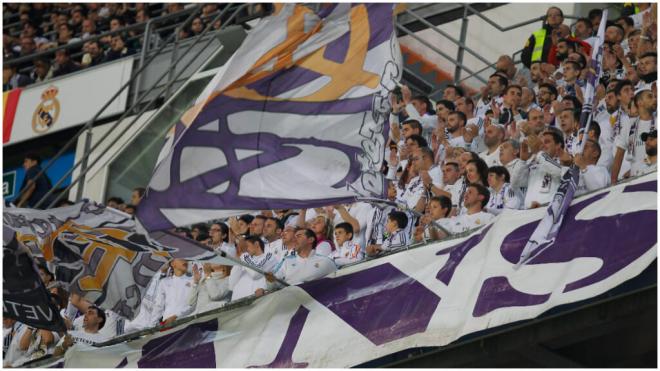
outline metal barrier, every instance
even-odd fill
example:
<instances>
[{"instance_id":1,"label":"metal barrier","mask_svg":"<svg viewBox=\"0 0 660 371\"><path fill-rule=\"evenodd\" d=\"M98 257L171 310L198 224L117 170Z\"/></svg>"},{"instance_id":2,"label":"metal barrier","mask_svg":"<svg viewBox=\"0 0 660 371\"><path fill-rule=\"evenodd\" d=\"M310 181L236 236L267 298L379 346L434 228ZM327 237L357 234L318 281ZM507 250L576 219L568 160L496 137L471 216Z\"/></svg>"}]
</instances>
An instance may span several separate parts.
<instances>
[{"instance_id":1,"label":"metal barrier","mask_svg":"<svg viewBox=\"0 0 660 371\"><path fill-rule=\"evenodd\" d=\"M426 47L455 65L454 76L454 82L459 83L464 82L471 78L475 78L484 84L488 81L480 75L490 69L495 69L496 62L492 62L473 49L466 45L466 40L469 23L468 17L473 15L484 21L496 29L500 32L507 32L543 20L544 16L535 17L522 22L507 26L503 26L494 21L482 12L476 9L468 3L462 4L463 10L463 14L461 18L461 28L459 40L453 37L435 25L430 22L423 16L418 13L418 9L407 9L400 14L410 16L438 34L443 37L443 41L447 41L457 46L458 50L455 57L451 56L417 35L398 21L395 26L398 30L402 31L404 35L409 36L420 42ZM474 71L464 65L463 61L465 53L468 53L485 65L484 67ZM516 56L522 53L522 49L517 51L511 56L515 64L518 66L522 63ZM414 71L404 67L404 71L411 74L417 78L423 80L420 76L414 74ZM564 15L564 19L578 19L579 17L572 15ZM433 95L441 91L444 88L439 88L432 91L429 96ZM461 77L465 71L469 75ZM522 44L526 40L520 40ZM426 84L430 86L434 84Z\"/></svg>"},{"instance_id":2,"label":"metal barrier","mask_svg":"<svg viewBox=\"0 0 660 371\"><path fill-rule=\"evenodd\" d=\"M60 149L51 162L40 171L37 177L43 176L52 163L73 145L82 134L86 132L85 150L81 160L74 164L74 166L61 177L47 194L34 205L39 207L57 191L60 186L73 171L82 165L79 175L47 206L52 207L74 186L80 183L76 197L76 201L81 199L86 174L102 156L97 157L91 164L87 163L89 155L105 141L109 136L138 105L142 104L145 99L166 76L170 75L170 80L157 96L161 96L163 91L167 91L179 77L211 43L214 39L210 36L207 42L189 62L173 77L169 70L163 74L138 98L132 104L113 125L111 129L92 146L91 141L91 130L97 119L110 104L115 99L120 95L123 90L134 84L135 80L160 53L179 32L175 31L148 59L134 74L131 78L99 112L91 119ZM229 16L217 31L224 29L238 19L240 14L252 4L243 4L236 7L226 7L216 15L214 19L208 23L202 33L190 39L194 40L181 55L171 64L175 67L205 36L209 36L213 23L231 12ZM195 7L184 22L178 25L177 30L188 25L200 10L203 4ZM153 98L143 106L131 124L138 120L157 99ZM123 135L130 127L129 124L119 135ZM19 200L25 189L18 194ZM250 17L242 20L247 21Z\"/></svg>"}]
</instances>

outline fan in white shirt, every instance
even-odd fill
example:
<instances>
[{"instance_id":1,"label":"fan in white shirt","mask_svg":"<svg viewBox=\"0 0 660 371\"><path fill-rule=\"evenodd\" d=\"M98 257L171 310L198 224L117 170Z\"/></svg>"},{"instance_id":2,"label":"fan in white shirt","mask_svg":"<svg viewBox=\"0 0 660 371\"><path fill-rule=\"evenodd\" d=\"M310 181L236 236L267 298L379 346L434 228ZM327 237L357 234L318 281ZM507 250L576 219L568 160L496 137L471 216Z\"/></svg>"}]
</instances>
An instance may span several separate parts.
<instances>
[{"instance_id":1,"label":"fan in white shirt","mask_svg":"<svg viewBox=\"0 0 660 371\"><path fill-rule=\"evenodd\" d=\"M349 223L353 226L354 234L354 241L361 246L366 246L367 236L367 231L371 231L372 227L371 223L373 218L374 207L368 203L364 202L357 202L346 206L342 205L335 205L333 209L337 212L334 216L333 221L333 226L345 221Z\"/></svg>"},{"instance_id":2,"label":"fan in white shirt","mask_svg":"<svg viewBox=\"0 0 660 371\"><path fill-rule=\"evenodd\" d=\"M630 168L630 158L626 158L625 153L632 149L631 137L634 133L632 129L634 119L629 116L631 103L635 95L631 80L622 80L617 83L614 89L620 107L615 124L614 130L615 134L613 153L613 161L611 171L611 181L614 185L618 180L622 179L624 174L628 172Z\"/></svg>"},{"instance_id":3,"label":"fan in white shirt","mask_svg":"<svg viewBox=\"0 0 660 371\"><path fill-rule=\"evenodd\" d=\"M106 319L105 312L101 309L91 304L87 309L85 313L82 328L81 330L77 330L69 331L68 334L61 339L54 351L54 356L59 356L65 353L68 348L77 343L90 344L100 343L109 339L98 331L105 326Z\"/></svg>"},{"instance_id":4,"label":"fan in white shirt","mask_svg":"<svg viewBox=\"0 0 660 371\"><path fill-rule=\"evenodd\" d=\"M488 149L478 155L486 162L489 167L492 166L501 165L500 160L500 144L504 141L505 135L505 130L503 126L494 124L491 124L486 127L485 131L484 142Z\"/></svg>"},{"instance_id":5,"label":"fan in white shirt","mask_svg":"<svg viewBox=\"0 0 660 371\"><path fill-rule=\"evenodd\" d=\"M206 263L202 266L204 275L202 278L202 271L195 265L193 268L193 288L188 298L188 304L194 308L194 313L201 313L221 306L227 302L229 290L228 279L231 267L224 265Z\"/></svg>"},{"instance_id":6,"label":"fan in white shirt","mask_svg":"<svg viewBox=\"0 0 660 371\"><path fill-rule=\"evenodd\" d=\"M224 252L228 256L232 258L236 258L236 248L234 244L229 242L229 228L226 224L222 223L212 223L209 232L210 242L207 244L217 252Z\"/></svg>"},{"instance_id":7,"label":"fan in white shirt","mask_svg":"<svg viewBox=\"0 0 660 371\"><path fill-rule=\"evenodd\" d=\"M335 226L334 231L336 241L339 247L333 253L332 258L338 268L345 265L358 262L364 259L365 252L361 246L352 240L353 238L353 229L350 223L343 222Z\"/></svg>"},{"instance_id":8,"label":"fan in white shirt","mask_svg":"<svg viewBox=\"0 0 660 371\"><path fill-rule=\"evenodd\" d=\"M564 149L571 155L575 155L577 151L578 143L577 132L579 125L579 120L580 112L576 110L572 109L563 109L559 114L559 126L562 132L564 140Z\"/></svg>"},{"instance_id":9,"label":"fan in white shirt","mask_svg":"<svg viewBox=\"0 0 660 371\"><path fill-rule=\"evenodd\" d=\"M434 195L439 196L445 196L450 198L452 202L452 207L455 208L460 204L460 198L463 193L465 184L462 177L460 175L460 167L458 163L452 162L446 162L443 168L443 181L444 185L440 191L434 190Z\"/></svg>"},{"instance_id":10,"label":"fan in white shirt","mask_svg":"<svg viewBox=\"0 0 660 371\"><path fill-rule=\"evenodd\" d=\"M512 186L510 182L510 176L507 169L502 166L495 166L490 168L489 167L488 179L488 183L490 187L490 198L485 210L491 214L498 215L505 209L521 209L523 205L523 197L519 190Z\"/></svg>"},{"instance_id":11,"label":"fan in white shirt","mask_svg":"<svg viewBox=\"0 0 660 371\"><path fill-rule=\"evenodd\" d=\"M510 139L500 145L500 161L507 170L510 176L510 182L511 186L517 189L523 196L526 191L529 169L525 161L518 158L520 151L520 145L518 141Z\"/></svg>"},{"instance_id":12,"label":"fan in white shirt","mask_svg":"<svg viewBox=\"0 0 660 371\"><path fill-rule=\"evenodd\" d=\"M252 269L237 265L232 268L229 278L229 287L232 291L231 302L251 295L259 295L263 294L266 287L266 280L262 274ZM271 272L278 264L278 262L272 253L264 253L264 244L260 237L256 236L247 236L245 242L247 252L240 255L240 260L247 264L255 267L264 272Z\"/></svg>"},{"instance_id":13,"label":"fan in white shirt","mask_svg":"<svg viewBox=\"0 0 660 371\"><path fill-rule=\"evenodd\" d=\"M386 226L386 230L388 233L388 237L380 244L372 244L367 247L367 255L375 255L383 251L387 251L406 246L408 243L409 238L406 232L406 228L408 224L408 217L405 212L397 211L392 211L388 216L388 220Z\"/></svg>"},{"instance_id":14,"label":"fan in white shirt","mask_svg":"<svg viewBox=\"0 0 660 371\"><path fill-rule=\"evenodd\" d=\"M273 269L266 274L269 290L280 285L275 281L275 277L290 284L295 285L321 278L335 271L336 267L332 259L326 256L316 254L314 249L316 242L316 235L311 229L298 229L295 234L296 244L296 254L290 256L283 260Z\"/></svg>"},{"instance_id":15,"label":"fan in white shirt","mask_svg":"<svg viewBox=\"0 0 660 371\"><path fill-rule=\"evenodd\" d=\"M586 140L582 154L575 155L575 164L581 169L578 187L576 191L576 196L592 191L604 188L610 185L610 175L608 171L605 167L597 165L601 152L600 146L597 141L590 139Z\"/></svg>"},{"instance_id":16,"label":"fan in white shirt","mask_svg":"<svg viewBox=\"0 0 660 371\"><path fill-rule=\"evenodd\" d=\"M487 188L479 184L470 184L467 188L464 198L464 204L467 210L464 214L449 218L441 219L436 223L449 233L454 234L461 233L486 224L492 220L494 216L482 210L487 204L490 197L490 193ZM443 230L438 231L439 238L445 238L447 235Z\"/></svg>"},{"instance_id":17,"label":"fan in white shirt","mask_svg":"<svg viewBox=\"0 0 660 371\"><path fill-rule=\"evenodd\" d=\"M445 196L439 196L437 197L433 197L429 202L427 212L420 218L419 225L415 228L414 239L415 242L419 242L438 239L437 227L434 223L444 218L448 218L452 209L452 203L451 199Z\"/></svg>"},{"instance_id":18,"label":"fan in white shirt","mask_svg":"<svg viewBox=\"0 0 660 371\"><path fill-rule=\"evenodd\" d=\"M179 318L189 315L195 309L188 304L187 298L192 290L193 282L192 277L188 275L188 261L181 259L173 259L170 263L172 270L172 275L162 279L158 287L158 292L155 301L153 315L162 318L163 323L168 324Z\"/></svg>"},{"instance_id":19,"label":"fan in white shirt","mask_svg":"<svg viewBox=\"0 0 660 371\"><path fill-rule=\"evenodd\" d=\"M525 197L525 208L534 208L550 201L556 192L561 181L561 177L568 168L561 165L560 161L560 157L564 159L571 157L563 150L564 140L558 129L550 128L542 134L542 150L534 154L527 162L530 170L527 191Z\"/></svg>"},{"instance_id":20,"label":"fan in white shirt","mask_svg":"<svg viewBox=\"0 0 660 371\"><path fill-rule=\"evenodd\" d=\"M281 237L284 226L279 218L272 217L268 217L264 225L264 236L268 242L265 246L264 252L271 253L275 256L277 260L281 259L284 252L285 252L282 241Z\"/></svg>"}]
</instances>

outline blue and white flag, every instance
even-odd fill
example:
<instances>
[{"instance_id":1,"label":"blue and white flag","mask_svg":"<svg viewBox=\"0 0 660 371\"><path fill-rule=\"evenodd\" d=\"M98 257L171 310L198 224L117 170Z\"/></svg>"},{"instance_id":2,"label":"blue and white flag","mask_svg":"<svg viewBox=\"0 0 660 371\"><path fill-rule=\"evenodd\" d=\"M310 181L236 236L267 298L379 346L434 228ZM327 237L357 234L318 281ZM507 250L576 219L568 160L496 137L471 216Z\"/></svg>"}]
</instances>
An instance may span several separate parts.
<instances>
[{"instance_id":1,"label":"blue and white flag","mask_svg":"<svg viewBox=\"0 0 660 371\"><path fill-rule=\"evenodd\" d=\"M137 215L141 224L149 231L158 230L241 214L246 210L308 208L352 201L357 196L385 197L386 187L380 168L383 160L389 107L388 95L402 75L400 50L393 27L394 4L341 4L323 4L318 14L303 5L277 3L274 15L264 19L249 34L237 51L170 132Z\"/></svg>"},{"instance_id":2,"label":"blue and white flag","mask_svg":"<svg viewBox=\"0 0 660 371\"><path fill-rule=\"evenodd\" d=\"M529 261L554 244L569 206L572 201L579 182L580 170L576 165L572 165L568 171L563 175L559 188L548 206L547 213L539 223L522 252L515 269ZM584 131L583 139L578 144L576 154L581 154L587 138L592 115L592 109L595 104L595 92L602 70L602 62L605 28L608 12L605 8L599 28L596 41L592 52L591 65L588 71L586 89L584 96L584 102L580 119L580 126Z\"/></svg>"}]
</instances>

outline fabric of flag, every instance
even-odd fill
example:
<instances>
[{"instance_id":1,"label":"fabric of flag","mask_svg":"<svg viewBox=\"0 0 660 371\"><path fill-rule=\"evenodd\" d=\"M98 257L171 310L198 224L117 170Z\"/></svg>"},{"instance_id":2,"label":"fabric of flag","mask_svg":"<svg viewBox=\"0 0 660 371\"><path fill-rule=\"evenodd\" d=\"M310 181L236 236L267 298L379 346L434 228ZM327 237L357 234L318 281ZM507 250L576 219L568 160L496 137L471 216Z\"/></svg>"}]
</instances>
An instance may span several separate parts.
<instances>
[{"instance_id":1,"label":"fabric of flag","mask_svg":"<svg viewBox=\"0 0 660 371\"><path fill-rule=\"evenodd\" d=\"M34 256L43 257L53 269L57 280L69 284L69 291L76 293L102 308L111 310L124 317L131 319L136 315L143 295L153 275L174 257L195 261L206 261L224 264L232 264L229 260L220 257L210 249L194 243L179 247L176 239L170 238L165 245L152 238L136 232L135 224L130 215L95 203L85 201L71 206L46 210L7 208L3 211L3 225L17 232L17 240L28 246Z\"/></svg>"},{"instance_id":2,"label":"fabric of flag","mask_svg":"<svg viewBox=\"0 0 660 371\"><path fill-rule=\"evenodd\" d=\"M587 74L584 96L584 101L580 118L580 128L584 130L583 138L579 143L577 153L581 153L588 136L587 134L592 120L592 115L593 107L597 106L596 87L602 75L602 67L603 49L605 38L606 21L608 14L608 10L604 9L597 35L592 52L590 63Z\"/></svg>"},{"instance_id":3,"label":"fabric of flag","mask_svg":"<svg viewBox=\"0 0 660 371\"><path fill-rule=\"evenodd\" d=\"M55 331L62 331L66 329L56 304L43 284L32 256L27 248L18 242L15 232L5 227L3 231L3 317L12 318L28 326Z\"/></svg>"},{"instance_id":4,"label":"fabric of flag","mask_svg":"<svg viewBox=\"0 0 660 371\"><path fill-rule=\"evenodd\" d=\"M357 195L383 197L386 191L384 176L379 172L383 160L389 106L388 93L395 88L402 73L400 50L392 24L394 4L343 4L322 4L318 13L303 5L277 4L273 15L262 20L248 35L241 46L205 89L195 103L171 130L137 214L142 226L151 231L241 214L244 210L306 208L352 201Z\"/></svg>"},{"instance_id":5,"label":"fabric of flag","mask_svg":"<svg viewBox=\"0 0 660 371\"><path fill-rule=\"evenodd\" d=\"M572 201L579 182L580 170L576 165L572 165L563 176L557 191L547 208L547 213L537 226L522 252L516 268L528 262L553 245L562 225L564 217ZM587 81L583 107L580 119L580 127L584 129L584 135L576 153L581 153L586 141L592 114L592 108L595 103L595 92L602 70L602 62L604 38L608 12L605 8L601 21L592 53L591 64L587 77Z\"/></svg>"}]
</instances>

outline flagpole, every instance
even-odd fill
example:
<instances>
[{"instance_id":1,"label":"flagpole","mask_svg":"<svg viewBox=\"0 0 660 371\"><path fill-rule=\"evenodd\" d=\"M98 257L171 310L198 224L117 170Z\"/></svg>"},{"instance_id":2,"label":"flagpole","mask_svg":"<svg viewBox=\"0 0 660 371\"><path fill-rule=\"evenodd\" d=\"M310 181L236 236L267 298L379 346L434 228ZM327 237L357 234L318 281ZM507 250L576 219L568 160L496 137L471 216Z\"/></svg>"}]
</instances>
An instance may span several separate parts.
<instances>
[{"instance_id":1,"label":"flagpole","mask_svg":"<svg viewBox=\"0 0 660 371\"><path fill-rule=\"evenodd\" d=\"M579 182L580 171L576 165L572 164L567 172L563 174L559 187L549 204L545 215L539 222L522 251L518 262L514 265L514 270L516 270L539 255L553 245L562 225L564 217L572 201ZM608 10L604 8L592 54L591 65L588 71L586 88L580 120L580 127L584 128L582 140L578 142L577 154L581 154L588 135L595 97L595 89L602 71L602 63L605 28L608 16Z\"/></svg>"}]
</instances>

